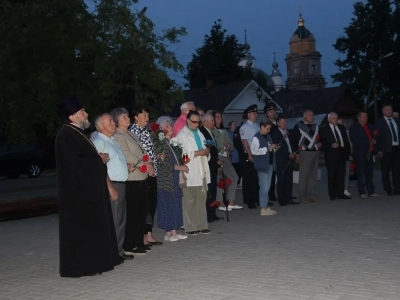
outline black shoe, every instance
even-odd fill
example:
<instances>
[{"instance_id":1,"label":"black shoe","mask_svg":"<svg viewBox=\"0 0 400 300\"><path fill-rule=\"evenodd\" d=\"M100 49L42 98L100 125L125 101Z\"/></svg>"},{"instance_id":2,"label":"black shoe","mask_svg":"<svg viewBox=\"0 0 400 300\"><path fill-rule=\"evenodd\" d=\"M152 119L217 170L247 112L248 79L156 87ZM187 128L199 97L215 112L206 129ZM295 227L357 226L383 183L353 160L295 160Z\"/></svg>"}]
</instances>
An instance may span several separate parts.
<instances>
[{"instance_id":1,"label":"black shoe","mask_svg":"<svg viewBox=\"0 0 400 300\"><path fill-rule=\"evenodd\" d=\"M202 229L204 230L200 230L199 233L200 234L210 234L211 232L211 231L207 229Z\"/></svg>"},{"instance_id":2,"label":"black shoe","mask_svg":"<svg viewBox=\"0 0 400 300\"><path fill-rule=\"evenodd\" d=\"M258 207L254 204L252 205L248 205L248 208L251 209L255 209Z\"/></svg>"},{"instance_id":3,"label":"black shoe","mask_svg":"<svg viewBox=\"0 0 400 300\"><path fill-rule=\"evenodd\" d=\"M159 241L151 242L149 241L147 242L151 245L163 245L163 243Z\"/></svg>"},{"instance_id":4,"label":"black shoe","mask_svg":"<svg viewBox=\"0 0 400 300\"><path fill-rule=\"evenodd\" d=\"M281 202L279 202L279 205L282 206L287 206L287 203Z\"/></svg>"},{"instance_id":5,"label":"black shoe","mask_svg":"<svg viewBox=\"0 0 400 300\"><path fill-rule=\"evenodd\" d=\"M298 199L296 197L292 196L291 197L292 201L294 199Z\"/></svg>"},{"instance_id":6,"label":"black shoe","mask_svg":"<svg viewBox=\"0 0 400 300\"><path fill-rule=\"evenodd\" d=\"M337 200L336 197L330 197L331 202L332 201L336 201Z\"/></svg>"},{"instance_id":7,"label":"black shoe","mask_svg":"<svg viewBox=\"0 0 400 300\"><path fill-rule=\"evenodd\" d=\"M134 255L131 255L125 254L121 256L120 257L120 261L121 259L123 263L124 260L130 260L134 258Z\"/></svg>"},{"instance_id":8,"label":"black shoe","mask_svg":"<svg viewBox=\"0 0 400 300\"><path fill-rule=\"evenodd\" d=\"M292 200L291 199L288 203L288 204L293 205L297 205L300 203Z\"/></svg>"},{"instance_id":9,"label":"black shoe","mask_svg":"<svg viewBox=\"0 0 400 300\"><path fill-rule=\"evenodd\" d=\"M219 221L225 219L222 217L218 217L218 216L211 219L214 221Z\"/></svg>"},{"instance_id":10,"label":"black shoe","mask_svg":"<svg viewBox=\"0 0 400 300\"><path fill-rule=\"evenodd\" d=\"M352 199L350 196L342 195L336 198L340 199Z\"/></svg>"},{"instance_id":11,"label":"black shoe","mask_svg":"<svg viewBox=\"0 0 400 300\"><path fill-rule=\"evenodd\" d=\"M147 254L147 251L143 248L145 247L138 247L130 251L125 251L127 254L132 255L143 255Z\"/></svg>"},{"instance_id":12,"label":"black shoe","mask_svg":"<svg viewBox=\"0 0 400 300\"><path fill-rule=\"evenodd\" d=\"M216 221L212 218L210 218L206 221L209 223L212 223Z\"/></svg>"},{"instance_id":13,"label":"black shoe","mask_svg":"<svg viewBox=\"0 0 400 300\"><path fill-rule=\"evenodd\" d=\"M189 231L191 232L186 232L187 235L198 235L198 231Z\"/></svg>"},{"instance_id":14,"label":"black shoe","mask_svg":"<svg viewBox=\"0 0 400 300\"><path fill-rule=\"evenodd\" d=\"M268 202L268 206L273 206L274 204L270 202Z\"/></svg>"}]
</instances>

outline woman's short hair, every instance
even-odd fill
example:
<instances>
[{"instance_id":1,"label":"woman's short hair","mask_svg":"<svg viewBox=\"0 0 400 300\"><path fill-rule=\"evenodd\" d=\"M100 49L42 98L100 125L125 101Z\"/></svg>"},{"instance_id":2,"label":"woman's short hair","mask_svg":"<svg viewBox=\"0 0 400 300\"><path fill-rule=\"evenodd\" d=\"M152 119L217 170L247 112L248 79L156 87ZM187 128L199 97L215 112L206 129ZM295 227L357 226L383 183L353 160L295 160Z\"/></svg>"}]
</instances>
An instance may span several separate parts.
<instances>
[{"instance_id":1,"label":"woman's short hair","mask_svg":"<svg viewBox=\"0 0 400 300\"><path fill-rule=\"evenodd\" d=\"M265 127L269 125L272 126L272 124L273 124L271 120L267 119L260 122L260 127L263 126L261 127Z\"/></svg>"},{"instance_id":2,"label":"woman's short hair","mask_svg":"<svg viewBox=\"0 0 400 300\"><path fill-rule=\"evenodd\" d=\"M132 115L133 117L137 117L140 114L144 112L149 113L149 111L145 106L141 105L138 105L134 107L132 111Z\"/></svg>"},{"instance_id":3,"label":"woman's short hair","mask_svg":"<svg viewBox=\"0 0 400 300\"><path fill-rule=\"evenodd\" d=\"M121 116L121 115L125 114L129 116L128 110L122 107L118 107L120 108L116 108L110 111L110 113L109 113L113 120L117 127L118 125L119 127L119 119Z\"/></svg>"},{"instance_id":4,"label":"woman's short hair","mask_svg":"<svg viewBox=\"0 0 400 300\"><path fill-rule=\"evenodd\" d=\"M195 111L189 111L187 115L187 119L188 119L192 118L190 117L194 115L199 117L200 119L200 115L199 112Z\"/></svg>"},{"instance_id":5,"label":"woman's short hair","mask_svg":"<svg viewBox=\"0 0 400 300\"><path fill-rule=\"evenodd\" d=\"M168 116L160 116L157 120L156 122L160 127L162 130L166 124L168 124L172 126L173 124L173 123L172 119Z\"/></svg>"}]
</instances>

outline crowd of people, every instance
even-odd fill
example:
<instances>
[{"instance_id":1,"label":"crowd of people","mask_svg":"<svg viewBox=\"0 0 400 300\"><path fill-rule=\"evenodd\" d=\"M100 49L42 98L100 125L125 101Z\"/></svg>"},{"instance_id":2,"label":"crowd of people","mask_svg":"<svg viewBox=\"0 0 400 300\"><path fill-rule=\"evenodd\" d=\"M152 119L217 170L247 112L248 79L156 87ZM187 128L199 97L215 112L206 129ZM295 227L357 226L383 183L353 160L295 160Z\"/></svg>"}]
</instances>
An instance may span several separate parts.
<instances>
[{"instance_id":1,"label":"crowd of people","mask_svg":"<svg viewBox=\"0 0 400 300\"><path fill-rule=\"evenodd\" d=\"M56 153L59 193L60 275L64 277L75 277L96 275L111 269L136 255L147 255L153 246L159 246L166 242L176 242L197 234L211 234L207 224L224 219L216 212L244 209L234 201L237 189L242 188L243 202L250 209L260 208L260 216L272 216L277 213L270 208L275 200L281 206L320 202L316 195L317 174L319 151L324 151L328 177L328 192L330 200L351 199L346 189L346 171L349 161L355 161L359 194L361 198L380 197L375 191L373 180L373 161L375 153L382 161L382 182L388 195L400 195L400 177L399 120L393 117L392 106L383 106L383 117L373 126L368 123L368 115L361 111L357 116L358 121L347 130L334 112L328 114L328 125L321 127L314 123L314 113L310 110L305 111L302 120L289 131L287 127L287 119L282 115L277 116L275 103L269 103L264 106L265 119L257 124L258 110L257 105L251 105L243 113L242 122L238 127L233 120L226 129L221 112L215 110L205 112L191 101L181 104L181 114L175 122L168 116L161 116L149 128L149 110L140 104L132 110L131 116L125 108L117 108L94 117L95 130L89 138L84 131L90 126L87 113L76 96L65 98L56 106L67 121L58 133L56 141ZM299 164L299 202L292 196L293 178L293 167ZM155 225L165 232L163 242L156 240L152 232Z\"/></svg>"}]
</instances>

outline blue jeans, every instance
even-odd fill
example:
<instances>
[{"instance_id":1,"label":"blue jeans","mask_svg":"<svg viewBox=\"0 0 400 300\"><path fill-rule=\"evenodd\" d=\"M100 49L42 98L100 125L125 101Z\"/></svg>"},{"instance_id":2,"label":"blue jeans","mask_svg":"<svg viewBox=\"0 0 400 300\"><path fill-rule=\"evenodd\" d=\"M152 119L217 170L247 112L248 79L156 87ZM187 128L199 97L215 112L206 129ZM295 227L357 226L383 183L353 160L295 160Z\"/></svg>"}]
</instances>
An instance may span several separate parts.
<instances>
[{"instance_id":1,"label":"blue jeans","mask_svg":"<svg viewBox=\"0 0 400 300\"><path fill-rule=\"evenodd\" d=\"M261 208L268 208L269 196L268 194L270 187L273 170L272 166L270 166L269 171L265 172L258 171L259 189L259 203Z\"/></svg>"}]
</instances>

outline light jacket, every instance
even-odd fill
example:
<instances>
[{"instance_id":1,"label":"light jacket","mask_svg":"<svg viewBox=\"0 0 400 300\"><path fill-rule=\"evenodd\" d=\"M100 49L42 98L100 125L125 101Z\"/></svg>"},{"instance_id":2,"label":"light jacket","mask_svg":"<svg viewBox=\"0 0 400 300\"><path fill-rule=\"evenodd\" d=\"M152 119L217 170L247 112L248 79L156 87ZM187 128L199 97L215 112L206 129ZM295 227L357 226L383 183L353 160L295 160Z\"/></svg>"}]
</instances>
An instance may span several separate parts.
<instances>
[{"instance_id":1,"label":"light jacket","mask_svg":"<svg viewBox=\"0 0 400 300\"><path fill-rule=\"evenodd\" d=\"M210 172L208 164L208 160L210 159L210 154L208 157L200 156L194 157L194 152L202 149L198 149L193 133L186 126L178 133L177 138L181 141L183 148L183 153L187 153L190 160L188 164L189 171L186 175L187 181L186 183L188 187L203 186L203 179L205 176L207 184L210 183ZM198 133L201 141L206 141L204 136L198 129ZM206 147L203 144L203 149Z\"/></svg>"}]
</instances>

